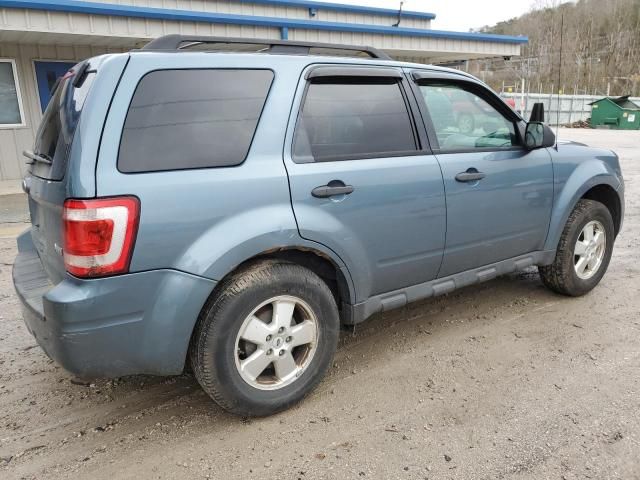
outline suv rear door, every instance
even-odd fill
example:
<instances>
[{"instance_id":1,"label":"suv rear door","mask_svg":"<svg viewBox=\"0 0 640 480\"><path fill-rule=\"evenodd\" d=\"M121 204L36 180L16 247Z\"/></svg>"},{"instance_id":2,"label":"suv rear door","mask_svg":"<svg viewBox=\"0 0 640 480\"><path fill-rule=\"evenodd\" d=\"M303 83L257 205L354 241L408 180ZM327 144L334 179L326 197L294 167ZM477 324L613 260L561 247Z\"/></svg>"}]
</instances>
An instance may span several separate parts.
<instances>
[{"instance_id":1,"label":"suv rear door","mask_svg":"<svg viewBox=\"0 0 640 480\"><path fill-rule=\"evenodd\" d=\"M87 74L82 86L77 89L73 86L74 72L78 67L74 68L57 80L57 85L45 111L37 133L33 151L24 153L30 166L23 185L29 196L29 207L32 226L31 234L34 245L49 276L56 282L60 279L64 271L61 252L62 246L62 208L66 195L66 187L65 176L73 138L77 126L77 122L83 101L73 101L80 93L84 97L93 80L95 73Z\"/></svg>"},{"instance_id":2,"label":"suv rear door","mask_svg":"<svg viewBox=\"0 0 640 480\"><path fill-rule=\"evenodd\" d=\"M412 113L417 107L411 95L407 95L406 82L401 70L396 68L340 65L326 66L316 65L307 69L299 86L289 127L284 155L290 182L292 202L301 237L321 243L335 251L348 266L357 290L357 300L361 301L371 296L427 281L436 277L440 265L444 245L446 208L442 177L437 160L429 150L422 127L416 128Z\"/></svg>"},{"instance_id":3,"label":"suv rear door","mask_svg":"<svg viewBox=\"0 0 640 480\"><path fill-rule=\"evenodd\" d=\"M63 278L65 271L62 254L63 236L62 208L66 198L95 196L95 164L100 134L110 99L127 60L127 55L96 57L78 64L59 80L46 109L35 139L33 150L25 153L30 167L23 184L29 196L29 207L32 226L31 237L48 277L56 284ZM89 99L89 93L95 89L101 90L102 94ZM105 65L106 59L111 59L109 66ZM100 69L100 79L96 73Z\"/></svg>"}]
</instances>

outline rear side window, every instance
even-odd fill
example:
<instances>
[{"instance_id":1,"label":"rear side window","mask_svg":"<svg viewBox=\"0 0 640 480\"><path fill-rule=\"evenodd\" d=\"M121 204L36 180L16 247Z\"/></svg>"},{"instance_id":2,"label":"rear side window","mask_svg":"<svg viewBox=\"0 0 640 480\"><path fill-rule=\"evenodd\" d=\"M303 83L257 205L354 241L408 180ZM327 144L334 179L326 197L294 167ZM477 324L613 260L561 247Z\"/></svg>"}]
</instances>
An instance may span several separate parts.
<instances>
[{"instance_id":1,"label":"rear side window","mask_svg":"<svg viewBox=\"0 0 640 480\"><path fill-rule=\"evenodd\" d=\"M39 128L36 137L34 152L40 156L50 161L49 165L42 162L33 163L30 173L41 178L58 181L63 178L66 170L67 162L72 142L84 103L96 75L95 71L85 72L83 80L76 86L72 85L74 77L72 73L79 67L77 66L60 79L46 108Z\"/></svg>"},{"instance_id":2,"label":"rear side window","mask_svg":"<svg viewBox=\"0 0 640 480\"><path fill-rule=\"evenodd\" d=\"M318 81L309 84L295 133L293 151L294 160L299 163L357 159L390 156L416 151L417 147L410 117L400 86L395 79L355 78L338 84L335 79Z\"/></svg>"},{"instance_id":3,"label":"rear side window","mask_svg":"<svg viewBox=\"0 0 640 480\"><path fill-rule=\"evenodd\" d=\"M118 160L118 169L123 172L130 173L231 166L241 164L247 156L274 74L269 70L204 70L164 70L152 72L143 77L136 89L124 125Z\"/></svg>"}]
</instances>

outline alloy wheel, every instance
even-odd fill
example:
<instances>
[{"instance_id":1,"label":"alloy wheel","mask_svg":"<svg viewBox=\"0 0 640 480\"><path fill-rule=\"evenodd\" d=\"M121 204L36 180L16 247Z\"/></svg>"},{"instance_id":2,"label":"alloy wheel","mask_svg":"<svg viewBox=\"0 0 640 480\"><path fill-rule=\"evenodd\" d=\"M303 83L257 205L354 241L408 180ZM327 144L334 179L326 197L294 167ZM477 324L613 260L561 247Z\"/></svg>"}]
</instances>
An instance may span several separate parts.
<instances>
[{"instance_id":1,"label":"alloy wheel","mask_svg":"<svg viewBox=\"0 0 640 480\"><path fill-rule=\"evenodd\" d=\"M606 247L606 232L602 223L598 221L594 220L587 223L583 228L579 236L574 249L574 268L577 275L580 279L586 280L594 276L602 264L605 255Z\"/></svg>"},{"instance_id":2,"label":"alloy wheel","mask_svg":"<svg viewBox=\"0 0 640 480\"><path fill-rule=\"evenodd\" d=\"M236 367L243 380L254 388L265 390L276 390L289 385L299 378L312 361L317 347L319 334L317 317L307 303L297 297L281 295L263 302L250 313L243 322L236 339L235 358Z\"/></svg>"}]
</instances>

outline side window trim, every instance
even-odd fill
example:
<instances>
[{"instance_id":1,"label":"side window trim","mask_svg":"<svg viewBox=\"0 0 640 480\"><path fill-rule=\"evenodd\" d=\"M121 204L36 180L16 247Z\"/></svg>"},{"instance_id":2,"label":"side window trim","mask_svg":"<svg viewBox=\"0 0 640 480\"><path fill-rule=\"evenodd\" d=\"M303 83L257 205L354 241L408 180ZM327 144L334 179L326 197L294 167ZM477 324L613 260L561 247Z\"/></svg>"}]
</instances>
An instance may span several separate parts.
<instances>
[{"instance_id":1,"label":"side window trim","mask_svg":"<svg viewBox=\"0 0 640 480\"><path fill-rule=\"evenodd\" d=\"M507 105L492 91L487 87L484 86L479 82L461 75L441 72L427 72L415 70L410 72L413 85L419 85L421 81L427 82L430 81L445 81L460 84L469 87L468 89L482 98L506 118L512 122L517 123L524 120L520 116Z\"/></svg>"},{"instance_id":2,"label":"side window trim","mask_svg":"<svg viewBox=\"0 0 640 480\"><path fill-rule=\"evenodd\" d=\"M328 74L333 65L311 65L301 76L301 82L304 88L298 105L289 148L290 157L293 162L298 164L311 163L321 163L333 161L366 160L380 158L386 158L432 154L424 127L420 128L419 121L423 121L419 106L415 100L411 85L403 71L384 67L364 67L357 65L345 65L334 71L346 73L345 75ZM319 78L325 81L331 78L343 78L356 77L361 79L370 78L398 79L395 83L399 87L409 121L411 126L415 149L402 151L388 152L378 152L370 154L340 155L327 159L307 161L296 156L295 151L296 134L302 120L302 116L310 86L314 83L312 78ZM321 75L312 75L312 71L324 71ZM385 70L385 75L376 74ZM366 75L362 74L365 70L370 72ZM337 80L335 84L341 84ZM392 75L391 70L395 71Z\"/></svg>"},{"instance_id":3,"label":"side window trim","mask_svg":"<svg viewBox=\"0 0 640 480\"><path fill-rule=\"evenodd\" d=\"M403 77L402 72L394 68L386 67L368 67L347 65L337 66L320 65L313 67L307 71L305 78L308 80L315 78L348 77L371 78L393 78L400 79Z\"/></svg>"},{"instance_id":4,"label":"side window trim","mask_svg":"<svg viewBox=\"0 0 640 480\"><path fill-rule=\"evenodd\" d=\"M442 155L446 154L465 153L484 152L517 151L523 150L522 133L520 125L522 119L514 112L507 112L508 106L498 104L492 96L488 95L482 86L471 81L448 74L428 73L417 71L412 71L410 86L415 98L427 132L428 141L434 153ZM429 81L441 81L464 85L471 88L468 89L485 101L491 106L507 120L513 123L518 144L510 147L494 148L480 148L460 149L441 151L435 128L428 108L420 90L420 82L426 83ZM419 76L414 74L419 72Z\"/></svg>"},{"instance_id":5,"label":"side window trim","mask_svg":"<svg viewBox=\"0 0 640 480\"><path fill-rule=\"evenodd\" d=\"M414 127L415 128L420 141L421 149L423 155L434 155L434 145L431 140L431 133L428 127L425 117L423 114L423 108L417 95L419 95L419 90L415 88L416 86L409 73L405 71L405 77L403 81L403 89L406 94ZM435 147L438 146L436 142Z\"/></svg>"},{"instance_id":6,"label":"side window trim","mask_svg":"<svg viewBox=\"0 0 640 480\"><path fill-rule=\"evenodd\" d=\"M416 140L417 150L416 154L425 155L432 155L433 153L424 124L424 120L421 115L419 105L415 97L411 84L412 82L404 75L399 83L410 118Z\"/></svg>"}]
</instances>

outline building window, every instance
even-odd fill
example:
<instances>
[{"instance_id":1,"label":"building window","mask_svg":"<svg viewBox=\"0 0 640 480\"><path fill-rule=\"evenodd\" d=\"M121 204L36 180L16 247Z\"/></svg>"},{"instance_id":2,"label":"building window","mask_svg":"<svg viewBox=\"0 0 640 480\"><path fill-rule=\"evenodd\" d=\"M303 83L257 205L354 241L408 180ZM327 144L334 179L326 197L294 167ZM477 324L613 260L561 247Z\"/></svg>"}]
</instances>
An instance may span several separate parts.
<instances>
[{"instance_id":1,"label":"building window","mask_svg":"<svg viewBox=\"0 0 640 480\"><path fill-rule=\"evenodd\" d=\"M17 77L15 61L10 59L0 59L0 127L12 127L24 125L24 118Z\"/></svg>"}]
</instances>

